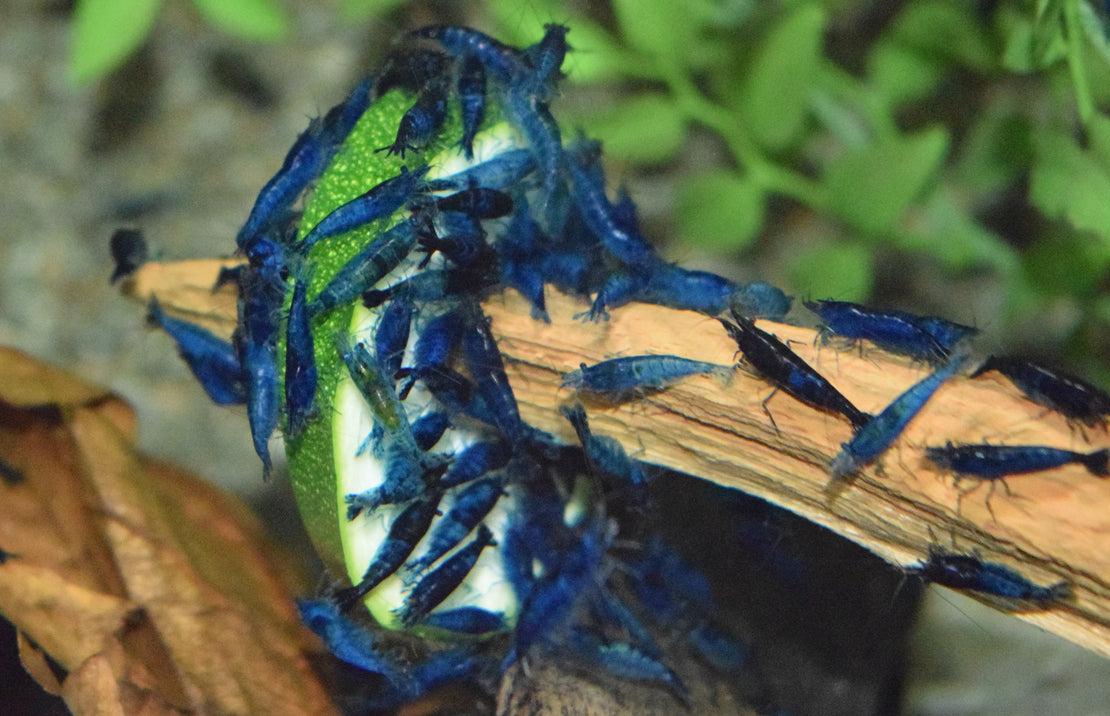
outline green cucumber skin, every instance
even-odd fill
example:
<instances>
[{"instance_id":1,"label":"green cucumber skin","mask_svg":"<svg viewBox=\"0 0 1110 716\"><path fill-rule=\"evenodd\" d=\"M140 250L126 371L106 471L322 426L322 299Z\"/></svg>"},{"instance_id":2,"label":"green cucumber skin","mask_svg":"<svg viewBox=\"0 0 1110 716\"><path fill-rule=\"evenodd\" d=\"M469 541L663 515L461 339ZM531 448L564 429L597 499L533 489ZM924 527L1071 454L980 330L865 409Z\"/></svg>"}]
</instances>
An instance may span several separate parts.
<instances>
[{"instance_id":1,"label":"green cucumber skin","mask_svg":"<svg viewBox=\"0 0 1110 716\"><path fill-rule=\"evenodd\" d=\"M293 492L306 529L317 551L332 574L346 574L339 521L344 516L337 514L335 465L332 444L335 391L339 379L345 369L336 349L336 337L349 328L353 306L338 307L313 321L312 330L318 375L315 416L297 438L286 441L286 453ZM399 173L402 165L414 170L422 165L425 159L449 148L459 135L460 127L456 110L450 112L443 132L422 152L407 152L405 160L376 150L392 144L401 118L416 98L401 91L393 91L372 103L318 182L307 202L298 232L301 239L323 218L336 208ZM373 225L322 241L311 249L303 271L309 280L308 295L310 299L322 290L339 269L376 236L379 230L396 220L396 215L379 226ZM280 379L284 383L284 336L284 332L277 348Z\"/></svg>"}]
</instances>

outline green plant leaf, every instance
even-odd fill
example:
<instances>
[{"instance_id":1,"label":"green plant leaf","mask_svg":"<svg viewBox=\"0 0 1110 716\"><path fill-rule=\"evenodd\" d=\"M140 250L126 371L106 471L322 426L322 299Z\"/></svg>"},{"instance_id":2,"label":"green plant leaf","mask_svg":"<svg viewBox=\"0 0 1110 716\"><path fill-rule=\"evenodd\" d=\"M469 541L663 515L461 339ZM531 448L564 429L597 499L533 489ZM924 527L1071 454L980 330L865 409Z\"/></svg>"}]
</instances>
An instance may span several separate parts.
<instances>
[{"instance_id":1,"label":"green plant leaf","mask_svg":"<svg viewBox=\"0 0 1110 716\"><path fill-rule=\"evenodd\" d=\"M978 223L961 203L951 187L941 186L925 201L922 211L913 216L907 231L896 234L894 243L901 248L918 251L935 257L949 269L958 270L987 267L1004 276L1014 276L1020 268L1020 259L1015 249L996 234Z\"/></svg>"},{"instance_id":2,"label":"green plant leaf","mask_svg":"<svg viewBox=\"0 0 1110 716\"><path fill-rule=\"evenodd\" d=\"M688 49L697 40L697 14L688 10L684 3L671 0L613 0L612 4L624 41L646 58L652 58L655 62L675 66L679 66Z\"/></svg>"},{"instance_id":3,"label":"green plant leaf","mask_svg":"<svg viewBox=\"0 0 1110 716\"><path fill-rule=\"evenodd\" d=\"M361 22L373 17L381 16L403 4L404 0L343 0L341 12L345 20L352 22Z\"/></svg>"},{"instance_id":4,"label":"green plant leaf","mask_svg":"<svg viewBox=\"0 0 1110 716\"><path fill-rule=\"evenodd\" d=\"M882 39L875 44L868 61L869 67L868 76L892 107L921 98L932 92L943 76L943 70L937 63L916 50L889 39Z\"/></svg>"},{"instance_id":5,"label":"green plant leaf","mask_svg":"<svg viewBox=\"0 0 1110 716\"><path fill-rule=\"evenodd\" d=\"M585 122L588 133L602 140L606 153L612 156L638 163L656 163L672 158L682 146L685 136L685 127L683 115L672 99L666 95L654 93L646 93L633 96L602 115Z\"/></svg>"},{"instance_id":6,"label":"green plant leaf","mask_svg":"<svg viewBox=\"0 0 1110 716\"><path fill-rule=\"evenodd\" d=\"M923 57L938 62L955 62L981 72L990 72L996 67L996 52L982 28L982 24L975 15L974 5L962 0L920 0L908 4L886 34L888 38L902 47L911 48Z\"/></svg>"},{"instance_id":7,"label":"green plant leaf","mask_svg":"<svg viewBox=\"0 0 1110 716\"><path fill-rule=\"evenodd\" d=\"M1093 232L1102 239L1104 250L1110 251L1110 174L1093 155L1086 153L1067 135L1053 132L1035 136L1035 155L1030 182L1030 201L1048 217L1065 220L1078 230Z\"/></svg>"},{"instance_id":8,"label":"green plant leaf","mask_svg":"<svg viewBox=\"0 0 1110 716\"><path fill-rule=\"evenodd\" d=\"M79 0L75 10L69 70L70 78L76 82L87 82L105 75L141 46L151 30L162 0Z\"/></svg>"},{"instance_id":9,"label":"green plant leaf","mask_svg":"<svg viewBox=\"0 0 1110 716\"><path fill-rule=\"evenodd\" d=\"M763 191L757 186L732 172L717 170L697 175L683 182L676 200L676 215L681 234L692 244L709 251L725 252L742 250L752 242L763 227L765 211Z\"/></svg>"},{"instance_id":10,"label":"green plant leaf","mask_svg":"<svg viewBox=\"0 0 1110 716\"><path fill-rule=\"evenodd\" d=\"M791 145L803 129L809 106L810 87L822 64L821 47L827 16L823 8L813 4L804 4L773 28L766 37L757 52L742 93L741 112L746 124L758 141L773 152Z\"/></svg>"},{"instance_id":11,"label":"green plant leaf","mask_svg":"<svg viewBox=\"0 0 1110 716\"><path fill-rule=\"evenodd\" d=\"M804 294L817 299L832 298L856 302L864 301L870 294L872 287L873 270L870 251L863 243L854 242L850 243L828 243L813 248L794 259L789 269L791 284Z\"/></svg>"},{"instance_id":12,"label":"green plant leaf","mask_svg":"<svg viewBox=\"0 0 1110 716\"><path fill-rule=\"evenodd\" d=\"M947 131L941 127L934 127L912 135L882 139L866 147L848 152L828 167L823 177L828 189L832 209L860 230L874 234L889 230L913 201L920 195L928 182L941 165L948 145Z\"/></svg>"},{"instance_id":13,"label":"green plant leaf","mask_svg":"<svg viewBox=\"0 0 1110 716\"><path fill-rule=\"evenodd\" d=\"M268 41L276 40L286 35L290 28L290 22L283 9L271 0L193 0L195 7L212 24L230 33L246 39Z\"/></svg>"}]
</instances>

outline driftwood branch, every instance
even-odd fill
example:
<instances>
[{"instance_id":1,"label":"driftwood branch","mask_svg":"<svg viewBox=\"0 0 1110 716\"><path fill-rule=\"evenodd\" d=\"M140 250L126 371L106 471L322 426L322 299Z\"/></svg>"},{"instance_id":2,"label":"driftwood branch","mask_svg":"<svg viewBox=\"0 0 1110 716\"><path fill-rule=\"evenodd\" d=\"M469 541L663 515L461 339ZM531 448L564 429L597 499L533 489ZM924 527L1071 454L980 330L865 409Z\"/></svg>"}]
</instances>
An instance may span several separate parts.
<instances>
[{"instance_id":1,"label":"driftwood branch","mask_svg":"<svg viewBox=\"0 0 1110 716\"><path fill-rule=\"evenodd\" d=\"M772 386L739 369L728 383L710 376L693 376L666 390L623 405L588 404L593 430L617 438L634 457L758 496L833 530L899 566L923 560L932 541L962 551L978 550L983 559L1008 564L1040 585L1065 579L1073 585L1076 599L1044 611L1017 615L1096 652L1110 657L1110 481L1096 479L1078 465L1009 479L1012 496L998 488L987 505L988 485L961 498L951 476L942 474L924 460L924 446L953 441L1048 445L1086 451L1110 445L1105 430L1074 431L1062 417L1028 401L1005 378L955 379L944 385L880 462L837 489L830 489L828 463L852 433L846 420L815 411L782 393L768 403L779 429L773 427L762 405ZM636 304L614 310L610 320L597 325L572 318L587 306L553 291L548 293L549 324L531 319L527 302L511 291L486 303L522 414L531 424L573 441L573 433L556 408L575 396L560 387L562 375L584 363L623 355L672 354L725 364L733 363L736 347L716 321L695 313ZM877 412L926 373L924 368L874 349L864 353L817 347L813 330L761 321L761 327L787 341L863 411ZM155 292L166 307L186 317L215 312L212 325L234 326L234 300L223 302L224 309L176 304L174 287L163 282L175 272L151 263L131 279L125 291L144 301ZM206 275L213 278L220 264L212 261Z\"/></svg>"}]
</instances>

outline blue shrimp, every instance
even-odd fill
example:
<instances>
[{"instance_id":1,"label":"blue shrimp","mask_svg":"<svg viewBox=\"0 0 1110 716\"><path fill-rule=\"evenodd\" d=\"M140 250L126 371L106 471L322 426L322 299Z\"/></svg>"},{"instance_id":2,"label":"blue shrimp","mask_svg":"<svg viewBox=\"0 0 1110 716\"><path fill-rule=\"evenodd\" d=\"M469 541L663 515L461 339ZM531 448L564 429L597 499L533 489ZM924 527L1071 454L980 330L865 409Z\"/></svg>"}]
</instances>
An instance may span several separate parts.
<instances>
[{"instance_id":1,"label":"blue shrimp","mask_svg":"<svg viewBox=\"0 0 1110 716\"><path fill-rule=\"evenodd\" d=\"M437 524L430 534L428 545L420 556L405 565L407 569L414 573L423 572L463 540L490 512L503 494L503 479L499 476L473 482L458 493L452 506Z\"/></svg>"},{"instance_id":2,"label":"blue shrimp","mask_svg":"<svg viewBox=\"0 0 1110 716\"><path fill-rule=\"evenodd\" d=\"M412 422L412 432L414 440L420 450L426 452L432 448L443 436L447 429L451 426L449 418L443 411L434 410L426 413Z\"/></svg>"},{"instance_id":3,"label":"blue shrimp","mask_svg":"<svg viewBox=\"0 0 1110 716\"><path fill-rule=\"evenodd\" d=\"M613 206L605 194L604 179L600 171L596 168L598 149L594 143L580 142L567 150L568 160L566 164L575 203L588 227L609 253L628 266L646 266L656 259L652 247L633 227L625 225L615 218Z\"/></svg>"},{"instance_id":4,"label":"blue shrimp","mask_svg":"<svg viewBox=\"0 0 1110 716\"><path fill-rule=\"evenodd\" d=\"M471 166L457 173L428 181L427 186L430 191L460 191L476 185L503 191L519 184L536 169L536 162L531 152L527 149L511 149L485 161Z\"/></svg>"},{"instance_id":5,"label":"blue shrimp","mask_svg":"<svg viewBox=\"0 0 1110 716\"><path fill-rule=\"evenodd\" d=\"M245 404L247 400L247 389L239 356L231 344L217 337L207 330L186 321L173 318L165 314L156 299L152 299L148 309L147 319L150 324L160 327L173 338L181 357L209 396L217 405Z\"/></svg>"},{"instance_id":6,"label":"blue shrimp","mask_svg":"<svg viewBox=\"0 0 1110 716\"><path fill-rule=\"evenodd\" d=\"M965 362L966 356L955 356L949 363L912 386L894 400L881 412L856 431L850 442L842 444L842 449L832 461L830 468L834 480L839 480L857 472L880 456L899 436L908 424L924 406L941 385L958 372Z\"/></svg>"},{"instance_id":7,"label":"blue shrimp","mask_svg":"<svg viewBox=\"0 0 1110 716\"><path fill-rule=\"evenodd\" d=\"M353 89L343 101L330 109L325 115L323 121L322 134L333 154L346 140L348 136L370 105L377 80L373 77L366 77Z\"/></svg>"},{"instance_id":8,"label":"blue shrimp","mask_svg":"<svg viewBox=\"0 0 1110 716\"><path fill-rule=\"evenodd\" d=\"M993 370L998 371L1007 377L1030 399L1065 416L1070 421L1075 421L1091 427L1106 426L1106 416L1110 414L1110 395L1099 388L1078 378L1062 372L1049 369L1018 358L1002 356L991 356L971 374L972 379Z\"/></svg>"},{"instance_id":9,"label":"blue shrimp","mask_svg":"<svg viewBox=\"0 0 1110 716\"><path fill-rule=\"evenodd\" d=\"M449 56L437 50L408 46L395 49L387 56L380 74L374 85L374 97L381 97L394 89L400 88L411 94L417 94L423 86L435 78L442 77L448 70L452 60Z\"/></svg>"},{"instance_id":10,"label":"blue shrimp","mask_svg":"<svg viewBox=\"0 0 1110 716\"><path fill-rule=\"evenodd\" d=\"M964 478L975 478L991 481L986 501L991 514L990 499L998 483L1002 484L1008 495L1012 495L1005 478L1012 475L1024 474L1057 468L1072 463L1079 463L1095 476L1104 478L1110 474L1110 449L1102 449L1087 453L1083 453L1043 446L1021 446L978 444L955 445L950 441L944 446L930 446L925 449L926 458L939 467L954 472L957 485ZM966 495L979 487L980 483L960 493L960 501Z\"/></svg>"},{"instance_id":11,"label":"blue shrimp","mask_svg":"<svg viewBox=\"0 0 1110 716\"><path fill-rule=\"evenodd\" d=\"M302 622L312 631L318 635L332 654L344 662L369 672L382 675L393 684L404 683L406 677L400 667L391 660L381 655L372 634L367 630L342 614L336 604L326 599L298 600L297 605Z\"/></svg>"},{"instance_id":12,"label":"blue shrimp","mask_svg":"<svg viewBox=\"0 0 1110 716\"><path fill-rule=\"evenodd\" d=\"M110 278L110 286L122 279L129 276L139 269L148 259L148 250L146 241L142 232L134 229L117 229L113 234L110 240L110 249L112 257L115 263L115 267Z\"/></svg>"},{"instance_id":13,"label":"blue shrimp","mask_svg":"<svg viewBox=\"0 0 1110 716\"><path fill-rule=\"evenodd\" d=\"M431 613L422 620L421 625L427 627L441 629L461 634L476 635L486 634L505 630L507 626L503 613L490 611L479 607L469 606Z\"/></svg>"},{"instance_id":14,"label":"blue shrimp","mask_svg":"<svg viewBox=\"0 0 1110 716\"><path fill-rule=\"evenodd\" d=\"M474 219L493 219L506 216L513 211L513 199L506 192L482 186L475 185L436 200L435 205L438 210L445 211L460 212Z\"/></svg>"},{"instance_id":15,"label":"blue shrimp","mask_svg":"<svg viewBox=\"0 0 1110 716\"><path fill-rule=\"evenodd\" d=\"M595 472L608 479L609 483L619 486L630 486L640 487L647 483L647 479L639 463L630 459L622 446L612 437L593 434L590 429L585 409L579 402L570 407L564 406L560 408L560 414L570 422L585 452L588 463Z\"/></svg>"},{"instance_id":16,"label":"blue shrimp","mask_svg":"<svg viewBox=\"0 0 1110 716\"><path fill-rule=\"evenodd\" d=\"M354 300L370 289L389 273L400 265L416 245L417 239L413 224L410 220L402 220L363 248L335 274L325 287L312 300L308 309L311 316L317 316Z\"/></svg>"},{"instance_id":17,"label":"blue shrimp","mask_svg":"<svg viewBox=\"0 0 1110 716\"><path fill-rule=\"evenodd\" d=\"M486 81L485 70L479 58L472 54L465 54L460 62L457 85L463 129L460 145L467 160L474 160L473 142L485 116L486 96Z\"/></svg>"},{"instance_id":18,"label":"blue shrimp","mask_svg":"<svg viewBox=\"0 0 1110 716\"><path fill-rule=\"evenodd\" d=\"M824 325L820 332L823 340L827 341L829 336L841 337L854 344L862 340L867 340L890 352L905 355L934 364L944 363L950 355L950 350L927 331L916 323L916 317L900 311L878 311L853 303L828 300L805 302L805 306L820 317Z\"/></svg>"},{"instance_id":19,"label":"blue shrimp","mask_svg":"<svg viewBox=\"0 0 1110 716\"><path fill-rule=\"evenodd\" d=\"M1046 608L1059 601L1069 599L1072 595L1071 585L1064 581L1048 586L1036 585L1015 571L1001 564L981 561L978 556L948 553L933 545L929 549L928 559L920 564L907 567L908 572L920 575L932 582L951 588L972 590L1011 600L1028 602L1039 608Z\"/></svg>"},{"instance_id":20,"label":"blue shrimp","mask_svg":"<svg viewBox=\"0 0 1110 716\"><path fill-rule=\"evenodd\" d=\"M435 490L425 497L415 501L403 510L394 520L385 539L380 544L374 556L358 584L337 593L334 597L344 611L349 608L399 569L428 531L437 513L442 491Z\"/></svg>"},{"instance_id":21,"label":"blue shrimp","mask_svg":"<svg viewBox=\"0 0 1110 716\"><path fill-rule=\"evenodd\" d=\"M508 464L513 452L509 444L501 440L475 442L458 454L439 483L446 489L474 481Z\"/></svg>"},{"instance_id":22,"label":"blue shrimp","mask_svg":"<svg viewBox=\"0 0 1110 716\"><path fill-rule=\"evenodd\" d=\"M421 28L410 33L413 36L433 40L440 44L447 52L457 58L464 58L469 55L477 58L485 68L486 72L501 82L508 82L514 78L520 76L529 69L529 63L525 55L518 49L507 45L481 32L465 27L434 25Z\"/></svg>"},{"instance_id":23,"label":"blue shrimp","mask_svg":"<svg viewBox=\"0 0 1110 716\"><path fill-rule=\"evenodd\" d=\"M406 348L409 342L414 305L407 293L401 291L382 312L374 331L375 356L378 367L383 377L388 380L393 380L401 369Z\"/></svg>"},{"instance_id":24,"label":"blue shrimp","mask_svg":"<svg viewBox=\"0 0 1110 716\"><path fill-rule=\"evenodd\" d=\"M775 389L762 403L763 409L777 430L774 419L767 407L767 403L780 389L807 404L820 410L838 413L847 418L857 430L867 424L870 416L857 408L826 379L775 336L756 327L754 321L733 311L735 323L722 319L718 319L731 337L735 340L747 363L774 385Z\"/></svg>"},{"instance_id":25,"label":"blue shrimp","mask_svg":"<svg viewBox=\"0 0 1110 716\"><path fill-rule=\"evenodd\" d=\"M787 295L779 288L762 281L756 281L739 287L729 298L729 307L734 312L750 318L761 318L779 321L789 312L794 298Z\"/></svg>"},{"instance_id":26,"label":"blue shrimp","mask_svg":"<svg viewBox=\"0 0 1110 716\"><path fill-rule=\"evenodd\" d=\"M452 357L461 339L462 333L461 315L458 310L452 309L430 319L420 328L413 352L413 367L408 370L409 380L405 387L399 392L403 400L407 395L415 381L448 368Z\"/></svg>"},{"instance_id":27,"label":"blue shrimp","mask_svg":"<svg viewBox=\"0 0 1110 716\"><path fill-rule=\"evenodd\" d=\"M561 173L566 163L564 156L561 131L547 106L539 101L528 91L510 89L504 109L514 127L523 134L528 143L528 147L541 171L542 198L545 205L555 197Z\"/></svg>"},{"instance_id":28,"label":"blue shrimp","mask_svg":"<svg viewBox=\"0 0 1110 716\"><path fill-rule=\"evenodd\" d=\"M486 259L484 263L497 261L485 240L485 234L477 220L459 212L449 211L439 215L440 223L447 227L442 236L430 226L426 227L418 232L420 246L419 251L427 252L427 256L421 264L420 269L426 265L434 252L438 251L458 267L466 268L471 266L481 259Z\"/></svg>"},{"instance_id":29,"label":"blue shrimp","mask_svg":"<svg viewBox=\"0 0 1110 716\"><path fill-rule=\"evenodd\" d=\"M12 486L22 483L25 479L25 475L23 471L3 458L0 458L0 479L5 485Z\"/></svg>"},{"instance_id":30,"label":"blue shrimp","mask_svg":"<svg viewBox=\"0 0 1110 716\"><path fill-rule=\"evenodd\" d=\"M689 708L691 703L688 689L677 675L668 667L660 661L625 643L607 643L595 636L574 628L571 632L570 646L575 656L585 659L617 677L643 681L654 681L665 685L683 705Z\"/></svg>"},{"instance_id":31,"label":"blue shrimp","mask_svg":"<svg viewBox=\"0 0 1110 716\"><path fill-rule=\"evenodd\" d=\"M386 152L388 156L399 155L403 159L407 150L418 151L423 149L442 126L447 114L448 83L443 76L437 76L430 79L421 89L416 102L401 118L394 143L376 150Z\"/></svg>"},{"instance_id":32,"label":"blue shrimp","mask_svg":"<svg viewBox=\"0 0 1110 716\"><path fill-rule=\"evenodd\" d=\"M268 476L272 468L267 441L278 425L279 407L276 356L277 330L276 322L283 302L286 288L284 254L280 246L265 236L255 240L248 250L250 270L239 272L239 325L233 337L246 383L248 417L255 449L263 463L264 476Z\"/></svg>"},{"instance_id":33,"label":"blue shrimp","mask_svg":"<svg viewBox=\"0 0 1110 716\"><path fill-rule=\"evenodd\" d=\"M570 28L560 24L548 23L544 26L545 34L539 42L525 49L525 53L533 68L529 82L528 89L542 101L549 101L555 93L555 88L564 75L560 71L569 47L565 38Z\"/></svg>"},{"instance_id":34,"label":"blue shrimp","mask_svg":"<svg viewBox=\"0 0 1110 716\"><path fill-rule=\"evenodd\" d=\"M294 248L298 252L305 255L318 241L345 233L357 228L392 215L414 197L424 191L423 178L431 167L425 166L410 172L402 165L399 175L380 183L368 191L335 209L321 220Z\"/></svg>"},{"instance_id":35,"label":"blue shrimp","mask_svg":"<svg viewBox=\"0 0 1110 716\"><path fill-rule=\"evenodd\" d=\"M440 566L425 576L413 586L403 606L398 610L402 623L408 628L418 623L458 588L474 566L482 552L488 546L495 545L492 532L483 524L478 527L476 535L473 540L450 557Z\"/></svg>"},{"instance_id":36,"label":"blue shrimp","mask_svg":"<svg viewBox=\"0 0 1110 716\"><path fill-rule=\"evenodd\" d=\"M641 355L616 358L589 365L582 363L579 369L572 371L564 376L561 386L608 400L618 402L652 391L659 391L685 377L702 374L716 375L727 380L731 377L732 367L670 355Z\"/></svg>"},{"instance_id":37,"label":"blue shrimp","mask_svg":"<svg viewBox=\"0 0 1110 716\"><path fill-rule=\"evenodd\" d=\"M488 320L477 303L466 306L464 313L465 323L461 341L466 365L476 387L496 425L512 444L517 444L523 435L524 427L516 400L504 369L502 358L495 339L490 331Z\"/></svg>"},{"instance_id":38,"label":"blue shrimp","mask_svg":"<svg viewBox=\"0 0 1110 716\"><path fill-rule=\"evenodd\" d=\"M439 488L438 481L450 463L450 455L421 453L411 444L411 432L407 439L394 439L386 448L384 459L385 463L385 475L382 484L361 493L345 495L348 521L354 521L364 510L371 513L384 504L400 504L423 497L429 489Z\"/></svg>"},{"instance_id":39,"label":"blue shrimp","mask_svg":"<svg viewBox=\"0 0 1110 716\"><path fill-rule=\"evenodd\" d=\"M285 386L286 408L288 417L287 434L289 438L294 439L301 434L311 416L316 412L315 399L317 384L317 372L313 343L305 297L306 285L300 281L295 281L287 323Z\"/></svg>"}]
</instances>

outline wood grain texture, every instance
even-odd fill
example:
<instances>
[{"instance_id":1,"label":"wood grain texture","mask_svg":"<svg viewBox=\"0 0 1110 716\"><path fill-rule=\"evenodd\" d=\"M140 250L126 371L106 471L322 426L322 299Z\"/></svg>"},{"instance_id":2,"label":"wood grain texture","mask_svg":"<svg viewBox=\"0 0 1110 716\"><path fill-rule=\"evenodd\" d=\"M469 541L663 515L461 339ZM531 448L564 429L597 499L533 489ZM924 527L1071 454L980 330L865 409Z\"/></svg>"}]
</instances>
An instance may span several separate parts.
<instances>
[{"instance_id":1,"label":"wood grain texture","mask_svg":"<svg viewBox=\"0 0 1110 716\"><path fill-rule=\"evenodd\" d=\"M617 438L634 457L756 495L831 529L899 566L923 560L931 542L966 553L977 549L983 559L1011 566L1040 585L1067 579L1074 587L1075 599L1045 611L1017 615L1096 652L1110 657L1110 481L1097 479L1078 466L1009 478L1010 496L999 485L987 506L987 484L960 499L960 488L924 459L924 445L941 445L948 441L1045 445L1085 451L1110 446L1110 437L1101 429L1073 430L1063 418L1025 399L1013 385L997 374L974 380L959 375L943 386L879 462L845 483L831 489L827 464L851 436L850 425L842 417L821 413L780 392L767 404L780 430L774 429L762 406L772 388L764 381L738 369L730 381L708 376L691 376L670 388L620 406L586 401L593 431ZM635 304L614 310L610 320L596 325L573 318L588 307L579 301L548 290L549 325L532 319L527 301L511 291L485 302L524 419L571 442L575 436L556 408L576 396L561 387L562 376L580 365L623 355L669 354L726 364L734 361L735 345L716 321L696 313ZM878 350L840 351L828 346L817 349L814 330L760 321L760 326L786 341L863 411L879 412L900 393L926 375L928 369ZM152 283L140 279L150 266L143 267L132 286L151 287L171 274L163 273ZM146 301L148 293L133 289L131 295Z\"/></svg>"}]
</instances>

